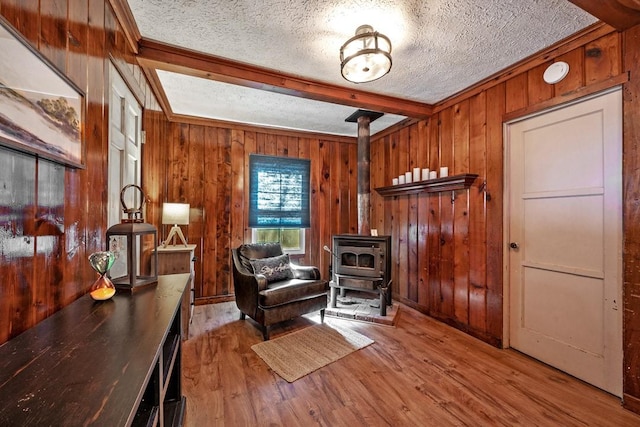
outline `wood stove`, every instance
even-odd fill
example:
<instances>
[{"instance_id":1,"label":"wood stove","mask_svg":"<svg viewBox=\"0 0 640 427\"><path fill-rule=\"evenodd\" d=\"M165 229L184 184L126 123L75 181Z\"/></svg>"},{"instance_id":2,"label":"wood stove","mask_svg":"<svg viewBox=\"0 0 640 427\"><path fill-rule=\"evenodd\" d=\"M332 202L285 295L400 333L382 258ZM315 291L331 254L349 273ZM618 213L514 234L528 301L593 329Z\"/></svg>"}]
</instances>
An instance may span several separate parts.
<instances>
[{"instance_id":1,"label":"wood stove","mask_svg":"<svg viewBox=\"0 0 640 427\"><path fill-rule=\"evenodd\" d=\"M365 247L341 245L336 248L337 260L336 273L351 276L379 277L384 273L381 270L383 257L382 250L374 245Z\"/></svg>"},{"instance_id":2,"label":"wood stove","mask_svg":"<svg viewBox=\"0 0 640 427\"><path fill-rule=\"evenodd\" d=\"M368 236L347 234L333 236L333 248L332 279L330 283L331 293L331 307L335 308L337 304L337 292L344 294L344 290L350 289L376 293L380 295L380 315L386 315L386 307L391 305L392 301L391 286L391 236Z\"/></svg>"}]
</instances>

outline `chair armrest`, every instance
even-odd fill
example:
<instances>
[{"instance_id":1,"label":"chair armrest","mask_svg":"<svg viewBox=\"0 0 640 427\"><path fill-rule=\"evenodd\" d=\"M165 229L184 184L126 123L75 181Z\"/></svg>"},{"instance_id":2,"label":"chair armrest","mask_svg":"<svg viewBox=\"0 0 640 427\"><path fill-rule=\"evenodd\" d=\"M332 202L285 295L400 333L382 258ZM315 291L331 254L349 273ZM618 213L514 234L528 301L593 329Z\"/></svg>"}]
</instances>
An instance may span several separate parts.
<instances>
[{"instance_id":1,"label":"chair armrest","mask_svg":"<svg viewBox=\"0 0 640 427\"><path fill-rule=\"evenodd\" d=\"M266 278L263 274L258 274L248 273L237 268L236 272L237 276L236 278L238 282L242 285L249 286L256 286L258 291L266 289L268 282Z\"/></svg>"},{"instance_id":2,"label":"chair armrest","mask_svg":"<svg viewBox=\"0 0 640 427\"><path fill-rule=\"evenodd\" d=\"M291 263L290 265L294 274L294 278L298 279L309 280L320 280L321 278L320 272L318 268L314 266L304 266Z\"/></svg>"},{"instance_id":3,"label":"chair armrest","mask_svg":"<svg viewBox=\"0 0 640 427\"><path fill-rule=\"evenodd\" d=\"M268 282L266 276L262 274L255 274L254 276L258 286L259 291L263 290L267 288Z\"/></svg>"}]
</instances>

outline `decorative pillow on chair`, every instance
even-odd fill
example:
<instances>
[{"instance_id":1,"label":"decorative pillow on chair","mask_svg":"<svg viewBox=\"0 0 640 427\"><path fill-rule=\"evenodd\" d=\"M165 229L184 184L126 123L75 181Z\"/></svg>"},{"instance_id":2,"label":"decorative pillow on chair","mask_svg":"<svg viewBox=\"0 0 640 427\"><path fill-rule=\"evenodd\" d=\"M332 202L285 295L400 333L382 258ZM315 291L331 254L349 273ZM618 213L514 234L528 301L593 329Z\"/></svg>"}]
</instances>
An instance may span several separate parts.
<instances>
[{"instance_id":1,"label":"decorative pillow on chair","mask_svg":"<svg viewBox=\"0 0 640 427\"><path fill-rule=\"evenodd\" d=\"M294 277L293 272L290 266L289 254L280 255L280 256L256 259L251 259L250 262L253 268L255 274L261 274L265 276L268 282L273 282L286 279L290 279Z\"/></svg>"}]
</instances>

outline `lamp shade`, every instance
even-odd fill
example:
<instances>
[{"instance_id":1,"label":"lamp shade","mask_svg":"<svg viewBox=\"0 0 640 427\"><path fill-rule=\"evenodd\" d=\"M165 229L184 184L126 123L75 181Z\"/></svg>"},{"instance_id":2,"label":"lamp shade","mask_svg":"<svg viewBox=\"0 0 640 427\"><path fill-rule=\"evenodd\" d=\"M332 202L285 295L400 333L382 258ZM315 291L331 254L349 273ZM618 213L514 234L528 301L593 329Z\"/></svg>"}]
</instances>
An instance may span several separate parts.
<instances>
[{"instance_id":1,"label":"lamp shade","mask_svg":"<svg viewBox=\"0 0 640 427\"><path fill-rule=\"evenodd\" d=\"M178 203L163 203L162 224L169 225L189 225L189 218L190 204Z\"/></svg>"},{"instance_id":2,"label":"lamp shade","mask_svg":"<svg viewBox=\"0 0 640 427\"><path fill-rule=\"evenodd\" d=\"M373 81L382 77L390 71L392 65L391 50L391 43L388 37L377 32L369 25L361 25L356 31L356 35L348 40L340 49L341 71L342 75L345 79L355 83L360 83Z\"/></svg>"}]
</instances>

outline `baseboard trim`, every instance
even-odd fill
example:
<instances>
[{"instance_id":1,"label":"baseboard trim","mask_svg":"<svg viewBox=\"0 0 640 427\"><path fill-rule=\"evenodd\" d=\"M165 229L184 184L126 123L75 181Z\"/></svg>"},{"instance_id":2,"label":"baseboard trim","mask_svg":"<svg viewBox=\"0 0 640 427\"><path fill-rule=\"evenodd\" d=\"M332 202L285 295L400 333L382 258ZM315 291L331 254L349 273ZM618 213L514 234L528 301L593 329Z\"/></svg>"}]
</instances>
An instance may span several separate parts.
<instances>
[{"instance_id":1,"label":"baseboard trim","mask_svg":"<svg viewBox=\"0 0 640 427\"><path fill-rule=\"evenodd\" d=\"M231 301L235 301L235 296L233 293L232 295L228 295L208 297L204 297L196 298L194 303L196 306L201 305L213 304Z\"/></svg>"},{"instance_id":2,"label":"baseboard trim","mask_svg":"<svg viewBox=\"0 0 640 427\"><path fill-rule=\"evenodd\" d=\"M488 344L498 348L502 348L502 339L490 335L484 332L473 329L468 325L446 317L436 313L430 312L427 308L412 301L406 298L397 296L397 294L393 294L393 298L406 305L432 318L448 325L478 339L487 343Z\"/></svg>"},{"instance_id":3,"label":"baseboard trim","mask_svg":"<svg viewBox=\"0 0 640 427\"><path fill-rule=\"evenodd\" d=\"M623 401L622 406L626 409L630 411L635 413L640 414L640 398L636 397L630 395L625 393L623 396Z\"/></svg>"}]
</instances>

